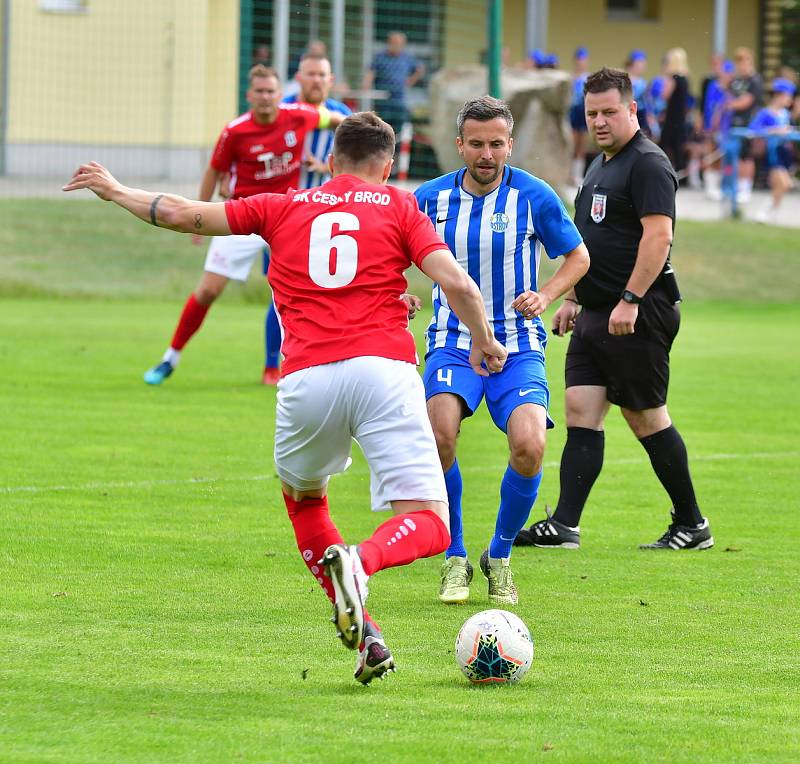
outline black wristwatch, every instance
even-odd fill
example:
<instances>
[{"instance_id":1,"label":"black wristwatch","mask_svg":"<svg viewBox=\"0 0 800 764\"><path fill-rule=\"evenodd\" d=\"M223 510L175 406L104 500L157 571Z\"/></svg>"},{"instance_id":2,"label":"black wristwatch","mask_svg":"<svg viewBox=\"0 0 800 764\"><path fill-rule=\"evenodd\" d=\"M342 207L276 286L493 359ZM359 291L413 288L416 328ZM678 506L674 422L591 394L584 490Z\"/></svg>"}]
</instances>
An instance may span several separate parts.
<instances>
[{"instance_id":1,"label":"black wristwatch","mask_svg":"<svg viewBox=\"0 0 800 764\"><path fill-rule=\"evenodd\" d=\"M621 295L621 300L629 304L638 304L642 302L642 298L631 291L625 288Z\"/></svg>"}]
</instances>

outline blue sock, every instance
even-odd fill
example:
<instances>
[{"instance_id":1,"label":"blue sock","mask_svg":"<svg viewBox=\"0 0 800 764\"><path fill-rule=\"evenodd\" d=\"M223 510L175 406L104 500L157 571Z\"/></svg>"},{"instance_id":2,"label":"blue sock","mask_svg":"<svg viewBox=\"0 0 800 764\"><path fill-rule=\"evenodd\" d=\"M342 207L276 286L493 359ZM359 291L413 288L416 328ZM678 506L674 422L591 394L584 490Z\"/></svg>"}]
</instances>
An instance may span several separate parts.
<instances>
[{"instance_id":1,"label":"blue sock","mask_svg":"<svg viewBox=\"0 0 800 764\"><path fill-rule=\"evenodd\" d=\"M493 558L504 558L510 556L513 542L518 532L524 527L536 498L542 476L541 469L538 474L532 477L526 477L518 473L509 465L504 475L500 488L500 502L494 535L489 546L489 556Z\"/></svg>"},{"instance_id":2,"label":"blue sock","mask_svg":"<svg viewBox=\"0 0 800 764\"><path fill-rule=\"evenodd\" d=\"M446 558L454 556L466 557L467 553L464 544L462 518L462 508L461 504L463 485L457 459L444 475L449 505L449 513L451 542L445 554Z\"/></svg>"},{"instance_id":3,"label":"blue sock","mask_svg":"<svg viewBox=\"0 0 800 764\"><path fill-rule=\"evenodd\" d=\"M265 320L265 368L279 368L280 351L282 339L280 326L274 304L270 303Z\"/></svg>"}]
</instances>

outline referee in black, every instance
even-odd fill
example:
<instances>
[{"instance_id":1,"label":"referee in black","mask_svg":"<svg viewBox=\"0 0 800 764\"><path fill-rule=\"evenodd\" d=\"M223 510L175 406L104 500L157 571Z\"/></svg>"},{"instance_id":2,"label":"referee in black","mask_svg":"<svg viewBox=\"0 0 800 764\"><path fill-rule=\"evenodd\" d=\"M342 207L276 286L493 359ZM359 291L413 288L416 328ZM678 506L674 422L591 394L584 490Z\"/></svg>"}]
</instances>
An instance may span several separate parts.
<instances>
[{"instance_id":1,"label":"referee in black","mask_svg":"<svg viewBox=\"0 0 800 764\"><path fill-rule=\"evenodd\" d=\"M565 360L567 439L561 459L559 500L554 514L520 532L515 544L575 548L580 544L579 522L584 506L602 466L604 451L604 421L611 404L616 404L649 456L653 469L672 501L672 522L659 540L639 547L645 549L704 549L714 546L709 524L698 509L684 442L671 421L666 404L669 373L669 351L680 326L679 295L668 257L672 241L675 216L676 175L665 153L640 132L628 73L606 67L588 76L584 86L586 119L589 131L602 152L590 166L576 198L575 222L592 256L589 269L553 316L553 332L559 336L573 331Z\"/></svg>"}]
</instances>

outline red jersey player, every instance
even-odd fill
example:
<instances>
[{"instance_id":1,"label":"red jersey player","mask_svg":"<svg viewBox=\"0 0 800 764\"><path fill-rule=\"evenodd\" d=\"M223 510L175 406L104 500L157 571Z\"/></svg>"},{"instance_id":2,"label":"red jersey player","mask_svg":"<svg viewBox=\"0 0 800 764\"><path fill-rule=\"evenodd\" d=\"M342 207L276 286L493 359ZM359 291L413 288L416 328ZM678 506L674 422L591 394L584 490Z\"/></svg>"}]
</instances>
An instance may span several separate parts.
<instances>
[{"instance_id":1,"label":"red jersey player","mask_svg":"<svg viewBox=\"0 0 800 764\"><path fill-rule=\"evenodd\" d=\"M303 147L306 134L316 129L337 126L343 117L327 111L323 106L318 108L303 104L281 104L281 88L276 72L262 65L256 65L250 70L247 97L251 109L227 125L220 135L200 185L199 198L204 201L211 200L220 177L231 175L230 196L237 198L265 192L282 193L299 185ZM187 299L169 347L158 364L144 374L147 384L158 385L171 375L180 358L183 348L200 327L211 305L222 292L230 279L245 281L254 261L264 249L266 243L258 234L213 237L208 250L203 275L196 289ZM197 243L204 241L204 236L197 235L192 238ZM270 374L265 368L265 382Z\"/></svg>"},{"instance_id":2,"label":"red jersey player","mask_svg":"<svg viewBox=\"0 0 800 764\"><path fill-rule=\"evenodd\" d=\"M125 187L96 162L81 166L64 190L88 188L152 224L184 232L196 231L214 235L260 233L272 247L269 276L285 330L283 350L285 359L277 396L275 461L298 548L306 564L334 604L334 622L344 646L358 650L355 678L364 684L394 669L394 660L376 624L364 608L368 577L377 571L441 553L449 543L448 510L444 480L426 410L422 382L416 371L415 344L407 326L407 306L399 297L406 287L403 272L412 262L440 285L450 306L472 334L470 361L477 374L500 371L507 352L493 337L477 286L459 266L409 193L385 185L391 169L395 133L372 112L347 117L337 131L329 164L334 178L319 188L279 195L259 195L214 205ZM395 515L358 546L346 546L330 517L326 493L329 475L345 469L353 438L358 442L371 468L373 509L392 509Z\"/></svg>"}]
</instances>

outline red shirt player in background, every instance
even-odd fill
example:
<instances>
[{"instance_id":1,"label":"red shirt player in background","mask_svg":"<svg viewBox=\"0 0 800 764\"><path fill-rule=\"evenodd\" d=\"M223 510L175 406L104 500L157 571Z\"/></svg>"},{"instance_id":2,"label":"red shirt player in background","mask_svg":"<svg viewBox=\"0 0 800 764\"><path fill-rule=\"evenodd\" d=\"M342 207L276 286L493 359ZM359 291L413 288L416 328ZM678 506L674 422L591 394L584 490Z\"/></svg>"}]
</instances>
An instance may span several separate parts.
<instances>
[{"instance_id":1,"label":"red shirt player in background","mask_svg":"<svg viewBox=\"0 0 800 764\"><path fill-rule=\"evenodd\" d=\"M210 201L221 177L230 175L230 197L239 198L265 192L282 193L299 185L303 147L306 134L318 128L337 127L343 116L304 104L280 104L282 95L279 79L273 69L257 64L249 71L249 86L246 96L251 109L228 124L219 137L209 164L202 179L198 196L201 201ZM185 304L169 347L158 364L145 373L144 381L157 386L172 374L186 344L200 327L211 305L223 291L230 279L242 281L247 279L253 263L266 246L259 234L212 238L201 279ZM198 245L205 240L203 235L195 234L192 241ZM275 382L269 375L277 372L265 370L265 382Z\"/></svg>"},{"instance_id":2,"label":"red shirt player in background","mask_svg":"<svg viewBox=\"0 0 800 764\"><path fill-rule=\"evenodd\" d=\"M449 305L472 334L470 363L482 376L502 369L507 352L492 334L477 286L457 263L410 193L385 185L391 170L395 139L392 128L369 111L347 117L337 131L329 163L333 179L317 188L282 195L264 194L213 205L124 187L96 162L81 166L63 190L89 188L102 199L114 201L141 219L177 231L219 235L260 233L271 246L270 281L284 328L284 362L277 395L275 462L298 548L306 564L334 604L334 622L344 646L358 650L355 678L364 684L394 669L394 660L376 624L364 608L368 577L377 571L441 553L449 544L448 510L444 479L427 413L413 338L407 327L407 305L399 297L406 290L404 271L412 262L442 287ZM391 509L395 514L360 545L346 546L329 514L327 496L328 477L345 469L353 438L359 443L372 471L372 509Z\"/></svg>"}]
</instances>

